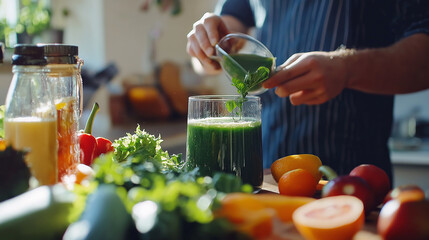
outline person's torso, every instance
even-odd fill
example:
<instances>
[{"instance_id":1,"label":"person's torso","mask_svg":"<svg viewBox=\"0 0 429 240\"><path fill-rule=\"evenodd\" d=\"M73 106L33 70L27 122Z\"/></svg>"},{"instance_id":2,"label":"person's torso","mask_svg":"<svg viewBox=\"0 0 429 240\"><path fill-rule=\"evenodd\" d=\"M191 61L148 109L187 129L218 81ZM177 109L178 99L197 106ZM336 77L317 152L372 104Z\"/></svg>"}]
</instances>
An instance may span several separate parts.
<instances>
[{"instance_id":1,"label":"person's torso","mask_svg":"<svg viewBox=\"0 0 429 240\"><path fill-rule=\"evenodd\" d=\"M388 46L394 42L393 25L394 5L392 0L250 0L250 5L253 10L256 28L256 37L266 44L281 63L295 53L313 51L331 51L343 46L356 49Z\"/></svg>"},{"instance_id":2,"label":"person's torso","mask_svg":"<svg viewBox=\"0 0 429 240\"><path fill-rule=\"evenodd\" d=\"M289 98L278 98L272 90L262 95L263 108L264 159L267 163L265 167L269 167L269 162L288 154L311 153L321 156L323 162L327 164L334 164L340 168L349 168L363 162L370 162L369 156L374 156L384 162L389 162L387 144L392 122L393 96L374 95L346 89L338 96L324 104L313 106L304 105L296 106L291 105ZM273 0L250 0L250 5L254 12L256 29L255 34L272 52L276 59L278 65L282 63L295 53L313 51L333 51L342 45L349 48L366 48L387 46L394 42L394 36L391 28L392 10L387 1L373 0L330 0L295 0L291 1ZM338 166L340 163L348 166Z\"/></svg>"}]
</instances>

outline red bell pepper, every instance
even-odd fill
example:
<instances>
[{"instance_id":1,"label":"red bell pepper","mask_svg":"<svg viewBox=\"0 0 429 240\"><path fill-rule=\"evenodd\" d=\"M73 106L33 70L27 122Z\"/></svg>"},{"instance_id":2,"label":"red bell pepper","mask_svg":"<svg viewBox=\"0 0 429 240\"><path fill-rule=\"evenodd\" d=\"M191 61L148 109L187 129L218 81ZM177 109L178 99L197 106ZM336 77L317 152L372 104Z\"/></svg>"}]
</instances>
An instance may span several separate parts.
<instances>
[{"instance_id":1,"label":"red bell pepper","mask_svg":"<svg viewBox=\"0 0 429 240\"><path fill-rule=\"evenodd\" d=\"M79 141L80 149L81 163L86 165L91 166L95 158L99 157L100 155L114 150L112 146L112 142L106 138L100 137L95 138L92 134L92 128L95 116L99 110L99 106L98 103L94 103L92 110L86 124L84 131L79 133Z\"/></svg>"},{"instance_id":2,"label":"red bell pepper","mask_svg":"<svg viewBox=\"0 0 429 240\"><path fill-rule=\"evenodd\" d=\"M92 163L94 159L95 152L97 147L97 143L96 139L92 134L92 128L94 119L96 114L99 110L99 106L98 103L94 103L94 105L91 112L89 117L86 123L85 129L84 131L79 133L79 139L80 153L81 163L91 166Z\"/></svg>"},{"instance_id":3,"label":"red bell pepper","mask_svg":"<svg viewBox=\"0 0 429 240\"><path fill-rule=\"evenodd\" d=\"M95 158L99 157L102 153L103 154L110 152L115 150L114 149L111 141L105 138L101 137L97 137L96 139L97 145L94 157Z\"/></svg>"}]
</instances>

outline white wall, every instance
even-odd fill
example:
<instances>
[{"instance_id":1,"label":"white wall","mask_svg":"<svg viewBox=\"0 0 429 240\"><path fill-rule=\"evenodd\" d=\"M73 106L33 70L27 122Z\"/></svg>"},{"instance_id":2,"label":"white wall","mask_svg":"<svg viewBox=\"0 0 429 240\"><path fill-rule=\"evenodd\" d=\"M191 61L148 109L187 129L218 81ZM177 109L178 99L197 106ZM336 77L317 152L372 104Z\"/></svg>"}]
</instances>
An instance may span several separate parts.
<instances>
[{"instance_id":1,"label":"white wall","mask_svg":"<svg viewBox=\"0 0 429 240\"><path fill-rule=\"evenodd\" d=\"M86 68L95 70L104 66L106 62L105 55L105 29L103 20L104 20L104 0L76 0L72 1L66 0L52 0L53 13L52 26L59 28L64 28L64 43L77 45L79 48L79 56L84 60ZM69 15L65 18L62 14L64 7L69 11Z\"/></svg>"},{"instance_id":2,"label":"white wall","mask_svg":"<svg viewBox=\"0 0 429 240\"><path fill-rule=\"evenodd\" d=\"M54 14L53 18L57 25L65 27L65 43L78 45L81 58L85 60L85 67L95 71L110 62L115 62L119 69L121 76L138 73L145 73L151 69L148 65L150 50L150 36L157 30L161 31L156 43L156 62L170 60L180 63L185 63L190 60L186 52L186 35L190 30L194 22L201 17L204 12L211 11L214 7L216 0L182 0L182 13L177 16L172 16L167 12L161 12L154 2L149 11L144 12L140 9L144 1L126 0L78 0L72 1L60 0L52 1L56 12L61 12L64 7L68 8L70 13L69 17L65 18L58 14Z\"/></svg>"},{"instance_id":3,"label":"white wall","mask_svg":"<svg viewBox=\"0 0 429 240\"><path fill-rule=\"evenodd\" d=\"M141 7L143 1L129 1L106 0L104 3L106 54L106 62L114 61L116 62L122 74L144 73L150 71L150 56L151 48L150 39L153 38L157 39L154 46L157 63L170 60L180 63L185 63L190 60L186 52L186 36L195 21L201 17L203 13L213 8L215 1L188 0L182 1L182 13L177 16L172 16L167 12L162 12L155 5L147 12L142 12Z\"/></svg>"}]
</instances>

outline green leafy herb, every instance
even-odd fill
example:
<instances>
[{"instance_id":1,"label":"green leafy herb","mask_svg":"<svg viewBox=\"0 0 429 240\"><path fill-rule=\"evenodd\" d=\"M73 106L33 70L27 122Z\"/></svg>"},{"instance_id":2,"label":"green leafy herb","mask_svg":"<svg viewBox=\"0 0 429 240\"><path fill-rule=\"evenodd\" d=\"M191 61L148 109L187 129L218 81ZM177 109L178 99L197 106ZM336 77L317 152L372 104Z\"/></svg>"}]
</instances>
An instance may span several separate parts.
<instances>
[{"instance_id":1,"label":"green leafy herb","mask_svg":"<svg viewBox=\"0 0 429 240\"><path fill-rule=\"evenodd\" d=\"M182 167L178 164L182 163L181 159L181 155L174 155L170 156L167 151L163 151L161 147L162 139L150 134L143 130L140 130L140 126L137 126L134 134L127 133L127 136L115 140L113 144L115 156L116 161L121 162L126 160L129 158L131 159L135 157L140 160L136 163L141 163L147 161L151 161L155 164L160 164L160 169L164 170L173 169L178 170Z\"/></svg>"},{"instance_id":2,"label":"green leafy herb","mask_svg":"<svg viewBox=\"0 0 429 240\"><path fill-rule=\"evenodd\" d=\"M227 102L226 106L229 112L231 112L237 107L239 107L239 110L237 114L241 115L242 106L249 91L256 87L267 79L269 78L270 71L268 68L261 66L253 73L249 72L245 75L244 79L232 78L232 84L237 90L240 95L239 99L235 100L231 100Z\"/></svg>"},{"instance_id":3,"label":"green leafy herb","mask_svg":"<svg viewBox=\"0 0 429 240\"><path fill-rule=\"evenodd\" d=\"M231 112L237 107L236 101L232 100L228 101L227 100L226 106L228 111Z\"/></svg>"}]
</instances>

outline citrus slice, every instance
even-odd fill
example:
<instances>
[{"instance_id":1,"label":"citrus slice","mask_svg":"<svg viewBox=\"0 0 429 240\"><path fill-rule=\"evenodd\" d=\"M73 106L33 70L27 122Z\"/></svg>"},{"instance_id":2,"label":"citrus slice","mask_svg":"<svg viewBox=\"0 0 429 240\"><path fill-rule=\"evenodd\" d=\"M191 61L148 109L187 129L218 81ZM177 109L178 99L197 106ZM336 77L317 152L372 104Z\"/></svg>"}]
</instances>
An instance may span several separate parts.
<instances>
[{"instance_id":1,"label":"citrus slice","mask_svg":"<svg viewBox=\"0 0 429 240\"><path fill-rule=\"evenodd\" d=\"M235 225L239 231L246 233L257 239L263 239L269 237L271 234L273 226L273 220L276 216L276 210L268 208L260 201L253 196L257 195L242 193L229 193L222 199L220 208L215 211L215 217L220 218L225 218Z\"/></svg>"},{"instance_id":2,"label":"citrus slice","mask_svg":"<svg viewBox=\"0 0 429 240\"><path fill-rule=\"evenodd\" d=\"M215 213L216 216L221 217L220 216L228 218L232 222L239 223L250 217L250 212L257 210L273 209L277 213L277 217L283 222L292 222L292 214L297 208L315 200L314 198L304 197L293 197L276 194L267 193L261 194L233 193L229 193L221 202L221 206Z\"/></svg>"},{"instance_id":3,"label":"citrus slice","mask_svg":"<svg viewBox=\"0 0 429 240\"><path fill-rule=\"evenodd\" d=\"M287 223L292 222L292 214L297 208L315 200L314 198L304 197L297 197L285 196L277 194L263 193L265 194L256 194L252 196L266 207L275 210L277 214L277 216L282 222Z\"/></svg>"},{"instance_id":4,"label":"citrus slice","mask_svg":"<svg viewBox=\"0 0 429 240\"><path fill-rule=\"evenodd\" d=\"M263 203L254 198L252 194L240 193L230 193L223 198L221 202L221 207L214 213L218 217L224 217L233 223L239 224L247 221L250 216L249 212L252 212L262 210L266 208Z\"/></svg>"},{"instance_id":5,"label":"citrus slice","mask_svg":"<svg viewBox=\"0 0 429 240\"><path fill-rule=\"evenodd\" d=\"M65 107L66 103L62 102L56 104L56 109L59 110Z\"/></svg>"},{"instance_id":6,"label":"citrus slice","mask_svg":"<svg viewBox=\"0 0 429 240\"><path fill-rule=\"evenodd\" d=\"M329 240L333 239L340 240L345 239L343 240L351 239L362 227L364 223L364 206L361 200L353 196L342 195L342 196L327 197L313 201L298 208L293 214L293 221L297 229L306 239L313 240Z\"/></svg>"}]
</instances>

